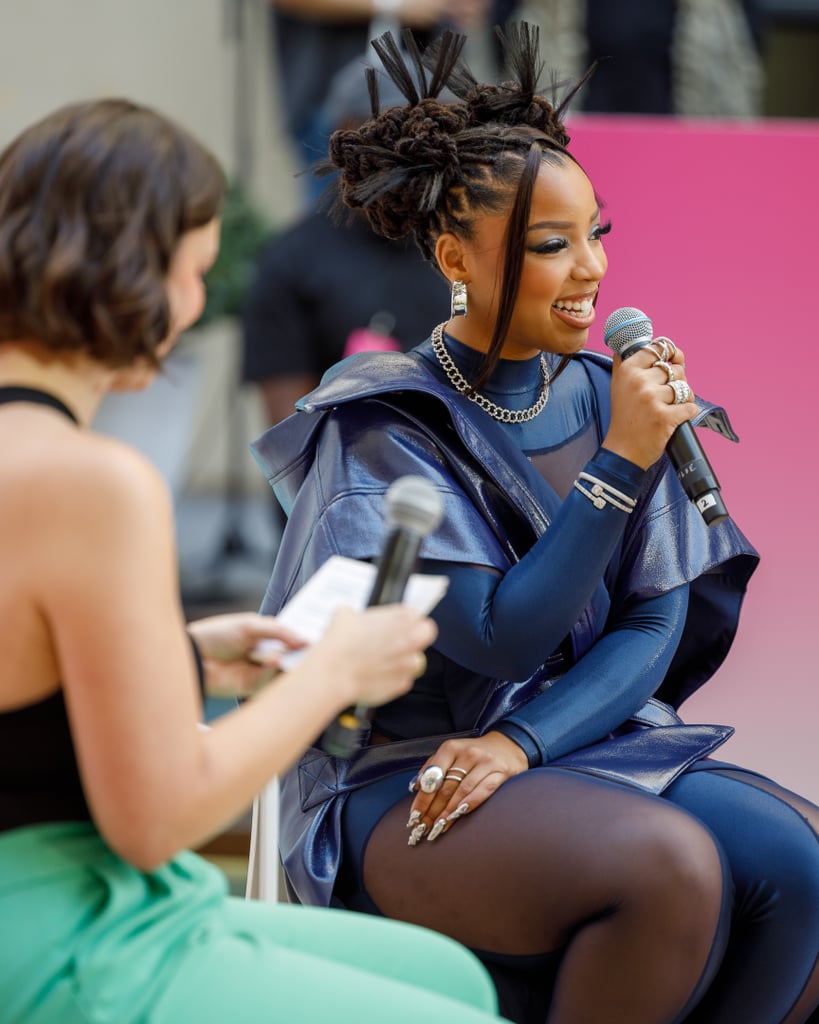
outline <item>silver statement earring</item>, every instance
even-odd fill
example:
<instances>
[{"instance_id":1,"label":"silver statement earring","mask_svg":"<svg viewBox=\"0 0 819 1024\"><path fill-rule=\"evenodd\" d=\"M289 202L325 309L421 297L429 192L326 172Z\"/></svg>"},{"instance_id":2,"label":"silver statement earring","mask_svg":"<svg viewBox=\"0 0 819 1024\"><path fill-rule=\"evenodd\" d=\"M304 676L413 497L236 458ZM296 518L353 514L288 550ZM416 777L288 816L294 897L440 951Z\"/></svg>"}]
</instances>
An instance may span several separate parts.
<instances>
[{"instance_id":1,"label":"silver statement earring","mask_svg":"<svg viewBox=\"0 0 819 1024\"><path fill-rule=\"evenodd\" d=\"M467 316L467 294L466 285L461 280L456 280L452 282L451 295L451 317L462 316Z\"/></svg>"}]
</instances>

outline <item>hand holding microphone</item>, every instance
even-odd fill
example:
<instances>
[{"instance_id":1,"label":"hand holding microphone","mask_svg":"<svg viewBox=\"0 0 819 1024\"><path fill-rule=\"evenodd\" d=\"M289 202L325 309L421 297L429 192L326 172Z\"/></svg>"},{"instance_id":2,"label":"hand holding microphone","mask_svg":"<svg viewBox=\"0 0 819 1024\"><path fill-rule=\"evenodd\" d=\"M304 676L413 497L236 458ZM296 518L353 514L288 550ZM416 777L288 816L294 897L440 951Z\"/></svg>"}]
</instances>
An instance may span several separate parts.
<instances>
[{"instance_id":1,"label":"hand holding microphone","mask_svg":"<svg viewBox=\"0 0 819 1024\"><path fill-rule=\"evenodd\" d=\"M691 424L687 421L695 415L695 408L683 408L693 404L693 394L682 373L682 358L674 345L665 339L653 339L653 323L640 309L626 307L611 313L605 324L604 341L624 361L649 348L652 361L646 365L667 377L661 385L668 388L667 410L661 410L665 422L670 419L674 426L664 447L687 496L694 502L707 525L714 525L729 516L720 493L720 486ZM636 429L632 419L626 431L636 443L644 439L648 453L653 435L651 430L643 432ZM653 380L644 386L653 390L656 384ZM647 455L648 464L656 460ZM638 457L635 462L642 464Z\"/></svg>"},{"instance_id":2,"label":"hand holding microphone","mask_svg":"<svg viewBox=\"0 0 819 1024\"><path fill-rule=\"evenodd\" d=\"M367 603L368 607L401 602L408 581L415 568L422 540L439 525L443 511L441 499L437 489L426 479L416 476L404 476L391 485L386 494L386 517L388 529L378 563L376 577ZM343 711L328 727L321 738L320 745L327 752L341 757L349 756L361 742L370 720L371 711L368 705L359 704Z\"/></svg>"}]
</instances>

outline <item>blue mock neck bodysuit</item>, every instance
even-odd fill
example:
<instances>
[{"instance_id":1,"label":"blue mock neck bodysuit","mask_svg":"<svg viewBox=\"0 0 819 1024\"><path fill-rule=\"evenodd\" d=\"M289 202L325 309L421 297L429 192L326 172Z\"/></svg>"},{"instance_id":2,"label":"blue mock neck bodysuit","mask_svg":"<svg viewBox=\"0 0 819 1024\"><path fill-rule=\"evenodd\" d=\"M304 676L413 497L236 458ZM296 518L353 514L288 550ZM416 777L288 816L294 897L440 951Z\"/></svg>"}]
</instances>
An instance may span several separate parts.
<instances>
[{"instance_id":1,"label":"blue mock neck bodysuit","mask_svg":"<svg viewBox=\"0 0 819 1024\"><path fill-rule=\"evenodd\" d=\"M583 468L630 496L639 494L645 474L639 467L603 448L593 398L582 369L571 361L552 390L545 410L529 422L497 424L563 501L554 522L525 556L504 575L453 562L435 567L450 577L449 591L434 614L441 632L435 649L456 665L455 675L468 671L505 679L527 680L549 658L551 674L561 676L539 700L536 732L528 727L525 710L504 721L499 727L524 748L532 766L593 742L627 719L658 688L676 647L687 607L687 589L684 585L627 611L608 627L612 635L586 655L584 677L592 659L595 671L585 679L582 701L574 695L567 636L593 595L612 555L622 539L627 514L609 505L599 510L571 484ZM446 671L421 684L405 698L377 712L375 728L394 739L464 728L466 721L447 721ZM531 407L542 389L540 358L519 361L501 360L483 395L510 411ZM445 335L448 351L467 380L474 378L483 355ZM429 342L415 351L432 373L447 381ZM615 642L631 672L616 671L606 651ZM430 704L440 708L440 722L430 723Z\"/></svg>"}]
</instances>

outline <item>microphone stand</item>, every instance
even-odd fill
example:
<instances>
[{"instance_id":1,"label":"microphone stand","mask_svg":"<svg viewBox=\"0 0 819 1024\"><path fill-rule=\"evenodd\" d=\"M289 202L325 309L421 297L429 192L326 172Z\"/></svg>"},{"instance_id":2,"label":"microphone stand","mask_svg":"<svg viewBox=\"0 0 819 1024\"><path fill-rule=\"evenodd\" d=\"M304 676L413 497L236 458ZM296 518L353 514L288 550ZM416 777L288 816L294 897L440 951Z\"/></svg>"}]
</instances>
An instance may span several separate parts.
<instances>
[{"instance_id":1,"label":"microphone stand","mask_svg":"<svg viewBox=\"0 0 819 1024\"><path fill-rule=\"evenodd\" d=\"M227 377L228 385L225 419L226 451L225 482L221 532L215 551L208 565L207 580L205 587L209 601L220 603L234 597L236 588L225 584L226 571L238 558L250 561L254 566L265 565L269 572L275 554L250 543L245 534L243 502L245 487L241 468L247 456L247 418L242 399L242 383L238 361L234 357ZM254 61L247 42L254 23L252 8L258 6L258 0L222 0L223 39L233 47L233 177L244 192L248 191L254 164L254 150L252 126L254 122L255 92L253 87Z\"/></svg>"}]
</instances>

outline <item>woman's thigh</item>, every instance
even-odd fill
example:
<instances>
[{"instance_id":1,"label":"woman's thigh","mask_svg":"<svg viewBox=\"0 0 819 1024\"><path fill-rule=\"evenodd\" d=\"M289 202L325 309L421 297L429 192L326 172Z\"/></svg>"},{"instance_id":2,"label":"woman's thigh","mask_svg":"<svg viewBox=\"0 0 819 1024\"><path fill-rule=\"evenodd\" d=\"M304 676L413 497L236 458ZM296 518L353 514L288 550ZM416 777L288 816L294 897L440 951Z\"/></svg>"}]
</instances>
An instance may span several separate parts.
<instances>
[{"instance_id":1,"label":"woman's thigh","mask_svg":"<svg viewBox=\"0 0 819 1024\"><path fill-rule=\"evenodd\" d=\"M220 918L191 948L150 1017L150 1024L177 1024L181 1020L244 1023L281 1020L293 1024L313 1024L318 1020L357 1023L373 1014L394 1024L415 1024L419 1018L451 1021L455 1024L488 1024L495 1019L496 995L490 979L474 956L451 940L411 926L342 911L228 900Z\"/></svg>"},{"instance_id":2,"label":"woman's thigh","mask_svg":"<svg viewBox=\"0 0 819 1024\"><path fill-rule=\"evenodd\" d=\"M401 798L376 824L366 844L362 873L366 892L382 915L423 925L453 937L471 948L514 956L535 955L563 948L581 923L603 915L641 885L669 885L684 851L720 870L712 836L690 815L654 795L562 769L540 768L513 777L476 810L457 820L452 828L434 840L408 846L406 824L412 797Z\"/></svg>"}]
</instances>

